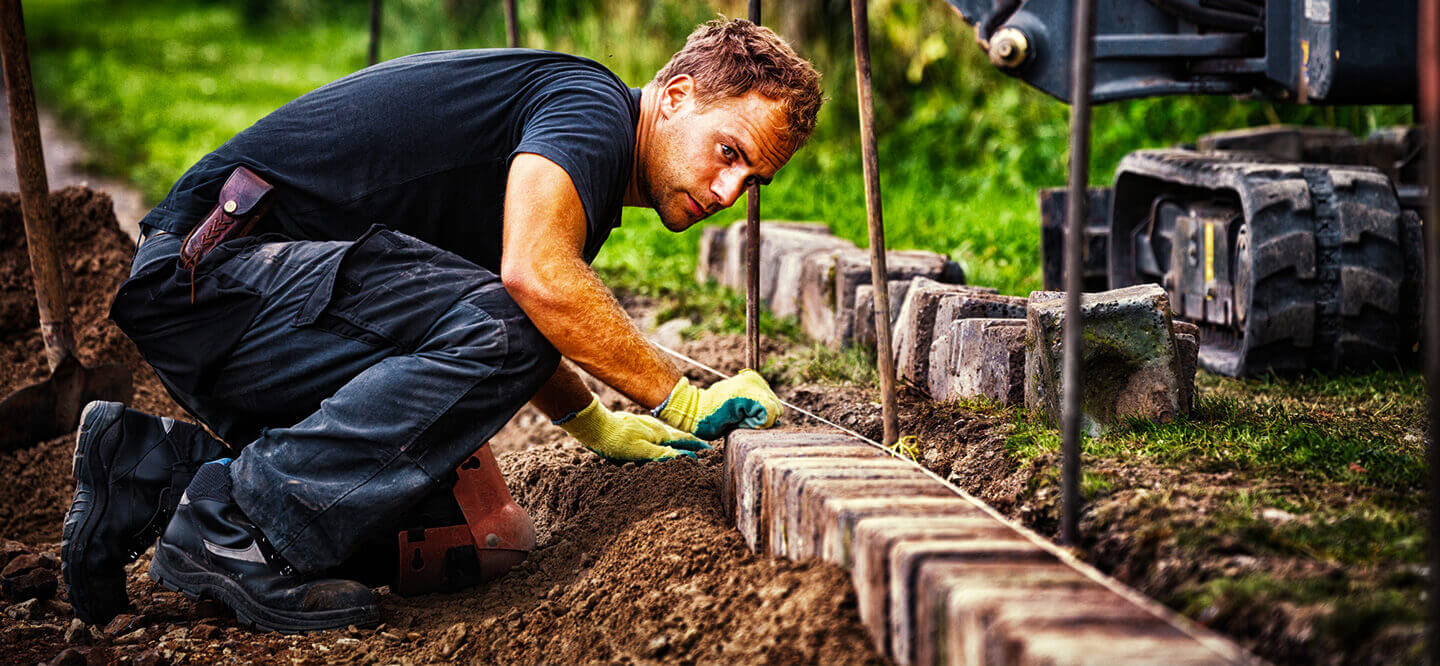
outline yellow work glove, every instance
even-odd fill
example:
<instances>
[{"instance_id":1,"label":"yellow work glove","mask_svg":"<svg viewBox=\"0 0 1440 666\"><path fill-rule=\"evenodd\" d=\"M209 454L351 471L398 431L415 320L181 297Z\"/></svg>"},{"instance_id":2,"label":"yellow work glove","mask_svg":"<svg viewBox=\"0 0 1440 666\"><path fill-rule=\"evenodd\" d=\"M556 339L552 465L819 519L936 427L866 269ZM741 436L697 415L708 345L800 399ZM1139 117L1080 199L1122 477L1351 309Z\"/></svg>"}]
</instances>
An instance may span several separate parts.
<instances>
[{"instance_id":1,"label":"yellow work glove","mask_svg":"<svg viewBox=\"0 0 1440 666\"><path fill-rule=\"evenodd\" d=\"M592 401L587 407L567 418L554 422L590 450L607 459L617 461L633 461L668 460L682 455L694 458L697 451L712 448L688 434L670 427L650 416L623 412L612 412L603 405L597 396L592 396Z\"/></svg>"},{"instance_id":2,"label":"yellow work glove","mask_svg":"<svg viewBox=\"0 0 1440 666\"><path fill-rule=\"evenodd\" d=\"M716 383L707 389L697 389L682 377L665 402L653 412L662 421L705 440L719 439L737 428L770 428L782 414L781 403L760 374L747 368L733 377Z\"/></svg>"}]
</instances>

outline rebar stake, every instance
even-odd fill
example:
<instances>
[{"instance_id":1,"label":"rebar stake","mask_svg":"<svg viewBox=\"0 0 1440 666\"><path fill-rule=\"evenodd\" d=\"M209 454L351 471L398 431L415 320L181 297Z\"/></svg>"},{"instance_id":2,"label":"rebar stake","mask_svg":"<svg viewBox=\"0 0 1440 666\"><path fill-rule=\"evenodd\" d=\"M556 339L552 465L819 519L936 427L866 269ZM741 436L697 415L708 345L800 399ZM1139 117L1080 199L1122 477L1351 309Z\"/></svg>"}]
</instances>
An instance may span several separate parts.
<instances>
[{"instance_id":1,"label":"rebar stake","mask_svg":"<svg viewBox=\"0 0 1440 666\"><path fill-rule=\"evenodd\" d=\"M381 0L371 0L370 5L370 37L368 53L368 64L373 65L377 63L379 58L381 31Z\"/></svg>"},{"instance_id":2,"label":"rebar stake","mask_svg":"<svg viewBox=\"0 0 1440 666\"><path fill-rule=\"evenodd\" d=\"M868 32L868 13L867 0L852 0L851 4L863 162L868 230L870 244L875 326L877 337L877 358L882 396L883 444L891 448L898 440L898 418L896 408L895 370L889 318L889 304L882 206L878 168L878 147L874 128L873 89Z\"/></svg>"},{"instance_id":3,"label":"rebar stake","mask_svg":"<svg viewBox=\"0 0 1440 666\"><path fill-rule=\"evenodd\" d=\"M1091 93L1093 70L1094 0L1076 0L1073 32L1071 86L1072 107L1068 196L1068 217L1066 221L1064 266L1066 294L1063 352L1062 465L1063 504L1061 542L1069 547L1078 544L1078 523L1081 506L1080 486L1081 354L1082 231L1088 212L1088 180L1091 127Z\"/></svg>"},{"instance_id":4,"label":"rebar stake","mask_svg":"<svg viewBox=\"0 0 1440 666\"><path fill-rule=\"evenodd\" d=\"M504 9L508 43L509 48L519 48L520 42L516 0L504 0Z\"/></svg>"},{"instance_id":5,"label":"rebar stake","mask_svg":"<svg viewBox=\"0 0 1440 666\"><path fill-rule=\"evenodd\" d=\"M760 235L760 198L758 181L747 185L746 268L746 284L747 288L746 315L747 367L759 371L761 362L759 321L760 295L759 291ZM757 25L761 23L761 0L749 0L749 21Z\"/></svg>"}]
</instances>

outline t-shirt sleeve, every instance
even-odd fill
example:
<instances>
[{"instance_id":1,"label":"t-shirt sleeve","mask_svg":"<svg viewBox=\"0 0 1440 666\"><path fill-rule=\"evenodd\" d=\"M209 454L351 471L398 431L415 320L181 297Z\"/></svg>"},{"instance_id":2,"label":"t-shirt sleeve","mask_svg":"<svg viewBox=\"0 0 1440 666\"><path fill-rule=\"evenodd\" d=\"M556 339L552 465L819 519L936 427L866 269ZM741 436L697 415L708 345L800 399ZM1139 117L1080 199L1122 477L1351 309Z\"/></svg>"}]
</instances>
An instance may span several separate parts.
<instances>
[{"instance_id":1,"label":"t-shirt sleeve","mask_svg":"<svg viewBox=\"0 0 1440 666\"><path fill-rule=\"evenodd\" d=\"M624 189L632 170L635 135L635 121L629 110L628 90L607 81L582 79L563 89L547 93L534 104L523 125L521 138L509 159L520 153L531 153L543 156L563 168L569 175L585 210L587 221L587 241L607 234L619 210Z\"/></svg>"}]
</instances>

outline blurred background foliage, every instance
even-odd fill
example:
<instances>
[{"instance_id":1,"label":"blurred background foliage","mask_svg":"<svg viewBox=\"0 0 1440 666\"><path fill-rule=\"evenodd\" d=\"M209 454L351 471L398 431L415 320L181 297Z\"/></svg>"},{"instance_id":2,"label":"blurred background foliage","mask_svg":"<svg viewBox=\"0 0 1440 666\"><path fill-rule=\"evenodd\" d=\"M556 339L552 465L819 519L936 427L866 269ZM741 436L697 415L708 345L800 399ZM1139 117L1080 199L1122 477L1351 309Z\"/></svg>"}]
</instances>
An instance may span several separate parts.
<instances>
[{"instance_id":1,"label":"blurred background foliage","mask_svg":"<svg viewBox=\"0 0 1440 666\"><path fill-rule=\"evenodd\" d=\"M368 41L368 3L354 0L33 0L25 6L39 96L94 145L97 169L132 180L154 203L191 163L269 111L310 89L365 66ZM1069 108L993 69L975 44L973 32L942 0L871 0L872 42L887 241L891 248L923 248L947 253L964 263L971 281L1021 295L1040 285L1036 188L1064 185ZM866 240L848 0L788 0L765 3L763 18L822 70L828 101L814 137L762 196L765 218L819 220L863 246ZM745 16L744 0L710 2L591 0L518 0L522 45L586 55L611 68L633 86L644 85L697 24L718 14ZM1131 150L1189 142L1205 132L1280 122L1340 126L1359 134L1410 121L1410 107L1317 108L1213 97L1151 99L1097 107L1094 123L1093 183L1106 184L1120 158ZM384 0L382 59L425 50L505 46L503 11L500 0ZM609 281L638 291L672 293L692 283L699 233L675 235L663 230L649 211L631 210L595 264ZM743 217L743 202L712 220L719 224Z\"/></svg>"}]
</instances>

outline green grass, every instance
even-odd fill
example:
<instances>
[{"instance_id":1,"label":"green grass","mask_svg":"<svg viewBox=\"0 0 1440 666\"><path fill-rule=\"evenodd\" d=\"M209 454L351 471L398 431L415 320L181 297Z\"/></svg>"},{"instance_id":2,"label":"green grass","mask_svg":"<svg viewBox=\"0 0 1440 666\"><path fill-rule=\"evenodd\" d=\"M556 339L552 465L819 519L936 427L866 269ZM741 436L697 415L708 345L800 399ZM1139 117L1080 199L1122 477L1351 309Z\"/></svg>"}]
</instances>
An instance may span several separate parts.
<instances>
[{"instance_id":1,"label":"green grass","mask_svg":"<svg viewBox=\"0 0 1440 666\"><path fill-rule=\"evenodd\" d=\"M1233 470L1282 478L1339 481L1372 488L1411 489L1422 485L1426 469L1422 438L1414 430L1423 420L1423 383L1417 374L1378 372L1356 376L1328 378L1317 375L1286 379L1238 380L1199 373L1196 406L1190 415L1166 424L1135 422L1085 441L1085 453L1114 459L1137 454L1161 465L1180 465L1206 473ZM1059 449L1059 434L1025 412L1016 411L1007 449L1022 461Z\"/></svg>"}]
</instances>

